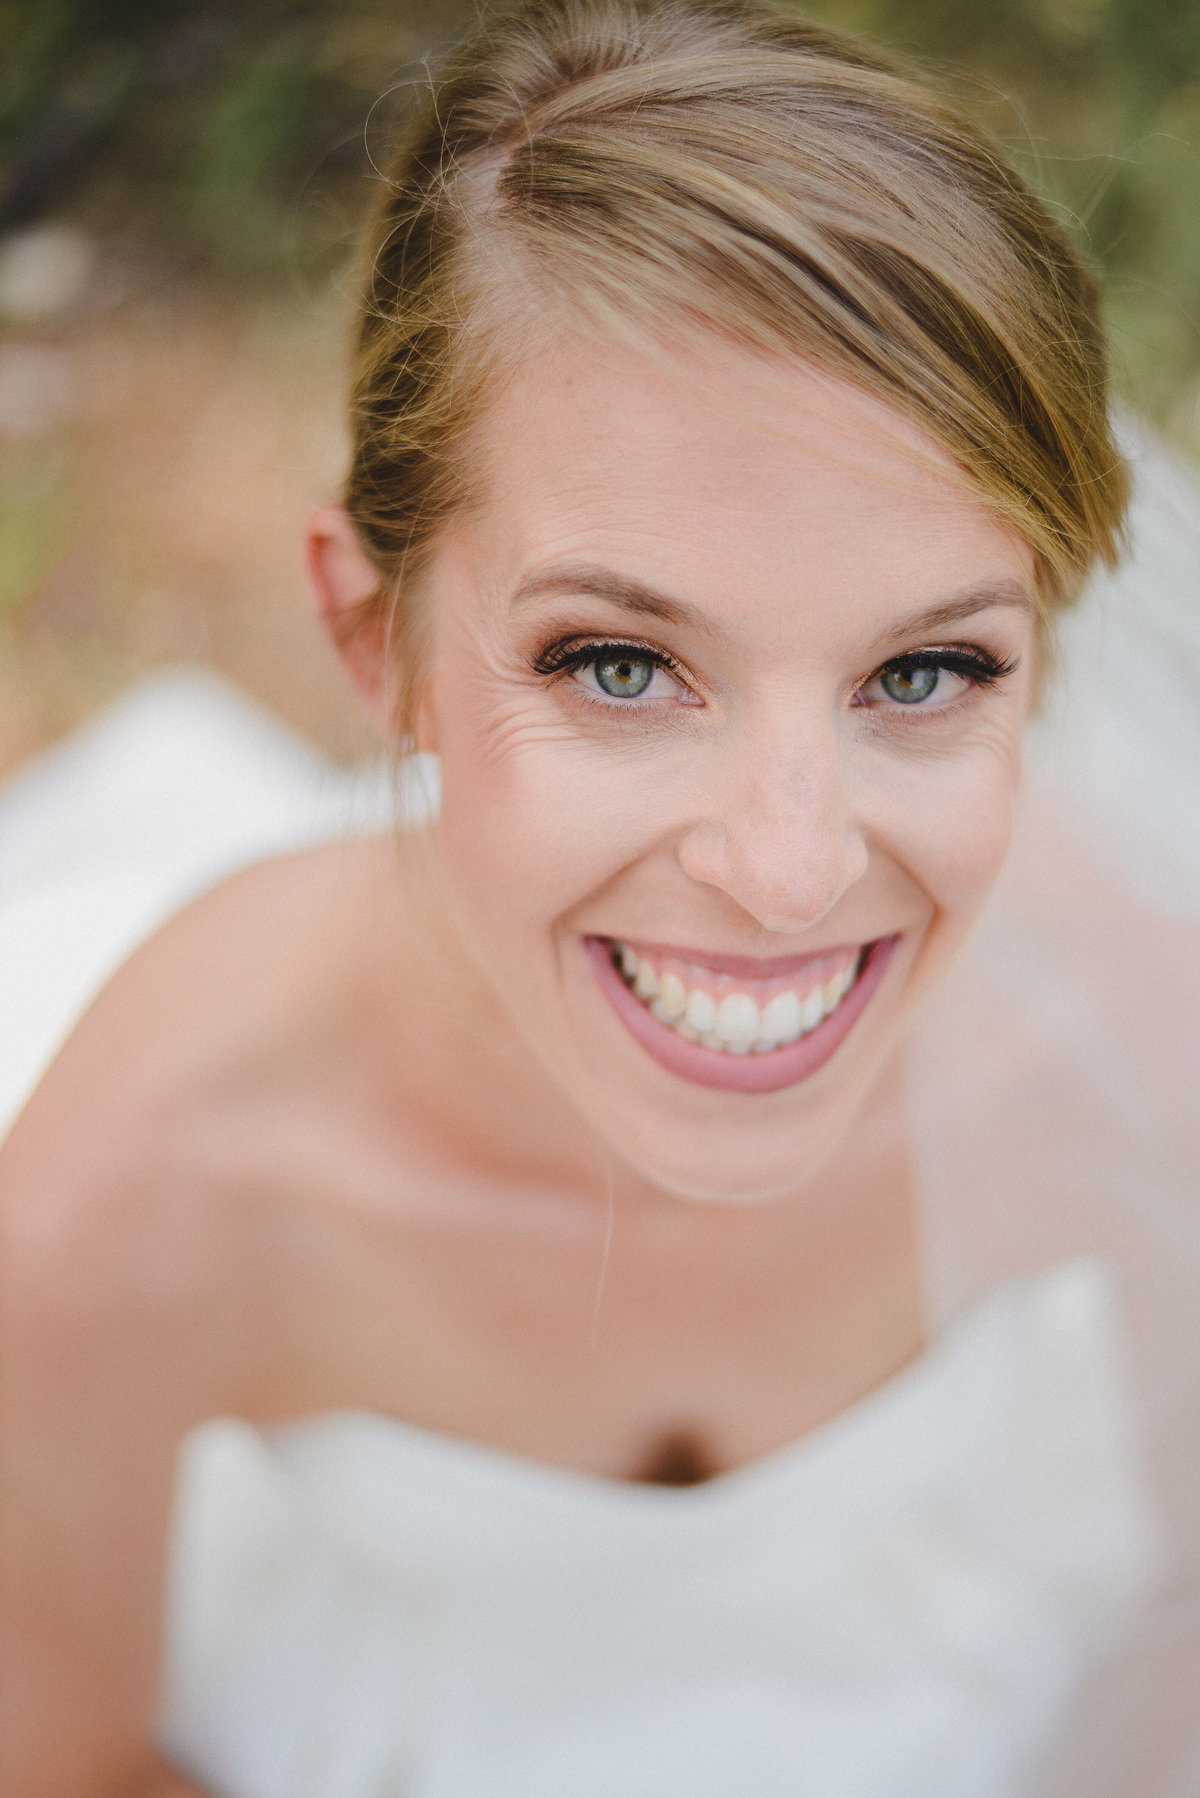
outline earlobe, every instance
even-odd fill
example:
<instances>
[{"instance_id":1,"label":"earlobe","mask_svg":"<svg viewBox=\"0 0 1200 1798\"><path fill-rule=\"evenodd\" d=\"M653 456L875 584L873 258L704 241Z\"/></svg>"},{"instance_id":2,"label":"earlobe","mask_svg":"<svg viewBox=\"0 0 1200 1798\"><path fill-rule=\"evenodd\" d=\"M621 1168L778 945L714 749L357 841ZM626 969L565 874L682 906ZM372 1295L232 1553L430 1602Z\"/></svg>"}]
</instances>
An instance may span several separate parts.
<instances>
[{"instance_id":1,"label":"earlobe","mask_svg":"<svg viewBox=\"0 0 1200 1798\"><path fill-rule=\"evenodd\" d=\"M341 506L328 506L318 509L310 518L305 541L307 571L317 606L341 662L384 736L391 739L395 729L395 679L389 652L388 610L385 603L371 604L380 598L382 576L363 548L350 517Z\"/></svg>"}]
</instances>

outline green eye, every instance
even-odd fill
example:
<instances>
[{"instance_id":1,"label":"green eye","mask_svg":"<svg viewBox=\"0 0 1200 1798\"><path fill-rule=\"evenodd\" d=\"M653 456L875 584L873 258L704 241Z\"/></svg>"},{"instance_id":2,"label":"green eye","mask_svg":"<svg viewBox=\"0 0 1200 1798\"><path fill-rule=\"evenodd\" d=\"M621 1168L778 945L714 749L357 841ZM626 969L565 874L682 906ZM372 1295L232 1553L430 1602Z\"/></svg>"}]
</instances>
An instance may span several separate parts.
<instances>
[{"instance_id":1,"label":"green eye","mask_svg":"<svg viewBox=\"0 0 1200 1798\"><path fill-rule=\"evenodd\" d=\"M912 704L919 703L929 698L937 687L941 671L938 667L920 663L899 661L890 665L881 672L879 679L880 685L890 698L902 704Z\"/></svg>"},{"instance_id":2,"label":"green eye","mask_svg":"<svg viewBox=\"0 0 1200 1798\"><path fill-rule=\"evenodd\" d=\"M649 657L628 652L598 656L593 664L597 684L604 693L615 698L638 698L649 687L657 666Z\"/></svg>"}]
</instances>

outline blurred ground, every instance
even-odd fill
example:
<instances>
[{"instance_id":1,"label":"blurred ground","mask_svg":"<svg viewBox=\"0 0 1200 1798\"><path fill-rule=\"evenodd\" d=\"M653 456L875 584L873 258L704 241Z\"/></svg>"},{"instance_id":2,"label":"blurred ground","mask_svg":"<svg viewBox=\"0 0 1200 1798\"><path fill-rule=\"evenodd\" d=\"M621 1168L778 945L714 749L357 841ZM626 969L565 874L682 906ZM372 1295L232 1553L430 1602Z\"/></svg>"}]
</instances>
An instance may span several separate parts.
<instances>
[{"instance_id":1,"label":"blurred ground","mask_svg":"<svg viewBox=\"0 0 1200 1798\"><path fill-rule=\"evenodd\" d=\"M367 746L352 703L309 609L298 546L307 509L336 493L342 450L339 410L343 318L333 302L306 308L217 290L155 296L30 321L0 352L0 770L56 737L141 673L169 661L198 660L225 672L342 759ZM80 249L79 240L42 233L24 246Z\"/></svg>"},{"instance_id":2,"label":"blurred ground","mask_svg":"<svg viewBox=\"0 0 1200 1798\"><path fill-rule=\"evenodd\" d=\"M71 726L142 671L184 658L218 667L342 759L366 746L355 708L309 614L296 547L306 508L336 491L342 451L339 411L347 334L346 258L392 124L434 54L468 14L461 0L0 0L0 772ZM1102 274L1125 392L1182 446L1200 456L1200 0L824 0L809 11L912 52L943 69L1065 218Z\"/></svg>"}]
</instances>

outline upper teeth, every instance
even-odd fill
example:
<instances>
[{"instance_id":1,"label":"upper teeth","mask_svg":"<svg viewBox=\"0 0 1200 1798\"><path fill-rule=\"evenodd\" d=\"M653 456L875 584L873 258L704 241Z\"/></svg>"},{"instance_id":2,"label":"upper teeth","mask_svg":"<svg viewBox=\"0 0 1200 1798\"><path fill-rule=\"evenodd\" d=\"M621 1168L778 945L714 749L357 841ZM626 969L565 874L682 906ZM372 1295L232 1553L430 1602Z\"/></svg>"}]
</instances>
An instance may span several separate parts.
<instances>
[{"instance_id":1,"label":"upper teeth","mask_svg":"<svg viewBox=\"0 0 1200 1798\"><path fill-rule=\"evenodd\" d=\"M859 958L852 959L824 983L801 994L789 989L778 992L761 1008L752 996L744 991L733 991L718 1001L700 986L689 990L677 975L667 970L660 975L650 961L626 945L617 946L620 969L633 990L656 1017L686 1038L710 1048L736 1054L761 1052L787 1045L813 1029L838 1006L855 980Z\"/></svg>"}]
</instances>

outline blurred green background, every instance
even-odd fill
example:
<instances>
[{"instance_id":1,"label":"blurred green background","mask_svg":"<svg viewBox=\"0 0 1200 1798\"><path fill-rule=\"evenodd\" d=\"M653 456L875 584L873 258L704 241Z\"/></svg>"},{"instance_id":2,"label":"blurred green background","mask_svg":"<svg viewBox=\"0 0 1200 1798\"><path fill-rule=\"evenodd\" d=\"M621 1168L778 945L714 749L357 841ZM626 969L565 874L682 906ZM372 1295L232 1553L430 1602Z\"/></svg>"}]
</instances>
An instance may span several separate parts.
<instances>
[{"instance_id":1,"label":"blurred green background","mask_svg":"<svg viewBox=\"0 0 1200 1798\"><path fill-rule=\"evenodd\" d=\"M47 741L145 668L186 655L221 667L340 755L361 747L353 714L307 615L293 545L306 504L334 490L340 453L338 395L345 345L345 267L380 154L405 97L475 9L450 0L0 0L0 660L0 769ZM1200 455L1200 0L822 0L804 10L911 54L944 76L1061 214L1102 276L1122 390L1188 453Z\"/></svg>"}]
</instances>

